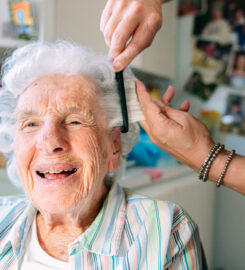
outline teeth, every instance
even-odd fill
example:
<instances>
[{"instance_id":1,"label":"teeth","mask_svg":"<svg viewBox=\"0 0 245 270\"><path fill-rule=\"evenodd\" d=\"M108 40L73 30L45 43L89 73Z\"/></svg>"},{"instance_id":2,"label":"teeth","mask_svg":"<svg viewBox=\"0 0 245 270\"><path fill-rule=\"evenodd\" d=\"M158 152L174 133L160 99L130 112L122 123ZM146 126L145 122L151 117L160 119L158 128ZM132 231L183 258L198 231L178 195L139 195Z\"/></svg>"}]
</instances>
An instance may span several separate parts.
<instances>
[{"instance_id":1,"label":"teeth","mask_svg":"<svg viewBox=\"0 0 245 270\"><path fill-rule=\"evenodd\" d=\"M77 170L75 168L71 170L57 170L53 169L40 172L43 174L49 173L52 174L58 174L62 172L74 172Z\"/></svg>"},{"instance_id":2,"label":"teeth","mask_svg":"<svg viewBox=\"0 0 245 270\"><path fill-rule=\"evenodd\" d=\"M55 174L60 173L64 170L48 170L41 172L45 174L46 173L50 173L54 174L57 173Z\"/></svg>"}]
</instances>

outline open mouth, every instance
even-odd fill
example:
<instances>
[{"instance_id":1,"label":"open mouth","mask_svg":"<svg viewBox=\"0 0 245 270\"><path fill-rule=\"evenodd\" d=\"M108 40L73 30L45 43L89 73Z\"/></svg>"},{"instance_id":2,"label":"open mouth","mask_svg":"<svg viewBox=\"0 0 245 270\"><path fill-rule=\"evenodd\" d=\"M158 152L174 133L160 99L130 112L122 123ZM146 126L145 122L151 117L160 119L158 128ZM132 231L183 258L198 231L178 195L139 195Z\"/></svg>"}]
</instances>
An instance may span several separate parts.
<instances>
[{"instance_id":1,"label":"open mouth","mask_svg":"<svg viewBox=\"0 0 245 270\"><path fill-rule=\"evenodd\" d=\"M75 173L76 173L77 169L75 168L71 169L73 170L52 170L40 171L36 171L36 172L41 178L45 178L49 180L52 180L63 179Z\"/></svg>"}]
</instances>

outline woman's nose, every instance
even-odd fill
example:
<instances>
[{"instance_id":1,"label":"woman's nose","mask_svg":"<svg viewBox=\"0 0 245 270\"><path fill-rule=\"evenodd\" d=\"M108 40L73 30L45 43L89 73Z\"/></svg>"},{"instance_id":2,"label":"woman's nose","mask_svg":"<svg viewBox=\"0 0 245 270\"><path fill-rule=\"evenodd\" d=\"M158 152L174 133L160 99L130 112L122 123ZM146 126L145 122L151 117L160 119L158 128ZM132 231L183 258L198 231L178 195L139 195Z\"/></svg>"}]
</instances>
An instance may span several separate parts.
<instances>
[{"instance_id":1,"label":"woman's nose","mask_svg":"<svg viewBox=\"0 0 245 270\"><path fill-rule=\"evenodd\" d=\"M58 125L49 123L49 124L44 125L41 129L37 139L37 149L41 150L47 154L61 153L67 151L68 149L68 143L66 139L66 137L62 129L63 128L58 127Z\"/></svg>"}]
</instances>

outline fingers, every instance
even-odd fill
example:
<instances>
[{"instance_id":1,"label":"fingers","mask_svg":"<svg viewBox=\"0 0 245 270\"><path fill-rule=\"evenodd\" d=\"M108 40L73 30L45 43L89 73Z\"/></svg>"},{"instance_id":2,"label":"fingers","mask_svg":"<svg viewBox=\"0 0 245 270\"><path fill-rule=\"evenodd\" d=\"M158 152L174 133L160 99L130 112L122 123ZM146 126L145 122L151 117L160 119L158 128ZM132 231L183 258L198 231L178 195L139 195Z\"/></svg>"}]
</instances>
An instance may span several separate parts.
<instances>
[{"instance_id":1,"label":"fingers","mask_svg":"<svg viewBox=\"0 0 245 270\"><path fill-rule=\"evenodd\" d=\"M108 20L103 32L104 32L104 35L105 41L108 47L111 47L111 43L112 35L114 35L115 30L119 22L119 20L118 16L115 15L117 14L112 14L114 15L110 16L109 20Z\"/></svg>"},{"instance_id":2,"label":"fingers","mask_svg":"<svg viewBox=\"0 0 245 270\"><path fill-rule=\"evenodd\" d=\"M129 65L134 58L144 49L150 45L156 33L155 29L150 28L148 24L143 24L145 25L140 25L137 29L128 45L127 45L125 49L119 56L114 59L113 66L116 72L124 69L127 65Z\"/></svg>"},{"instance_id":3,"label":"fingers","mask_svg":"<svg viewBox=\"0 0 245 270\"><path fill-rule=\"evenodd\" d=\"M123 70L140 52L151 44L156 33L160 29L162 22L162 13L161 2L158 0L140 0L142 1L134 0L108 0L105 8L102 14L100 24L100 28L104 35L106 43L110 48L109 57L112 60L115 71ZM130 38L132 38L129 43Z\"/></svg>"},{"instance_id":4,"label":"fingers","mask_svg":"<svg viewBox=\"0 0 245 270\"><path fill-rule=\"evenodd\" d=\"M145 121L141 121L140 123L145 130L148 131L149 127L158 125L160 122L168 120L164 113L164 109L165 105L163 104L158 104L162 102L161 101L157 101L153 102L143 83L137 80L136 85L137 93L142 110L144 114L146 120Z\"/></svg>"},{"instance_id":5,"label":"fingers","mask_svg":"<svg viewBox=\"0 0 245 270\"><path fill-rule=\"evenodd\" d=\"M175 91L173 86L169 86L165 93L164 94L161 100L162 100L162 101L165 105L169 105L171 102L175 94Z\"/></svg>"},{"instance_id":6,"label":"fingers","mask_svg":"<svg viewBox=\"0 0 245 270\"><path fill-rule=\"evenodd\" d=\"M104 32L104 29L112 13L113 9L113 5L114 1L113 0L109 0L106 5L102 13L100 21L100 28L101 32Z\"/></svg>"},{"instance_id":7,"label":"fingers","mask_svg":"<svg viewBox=\"0 0 245 270\"><path fill-rule=\"evenodd\" d=\"M132 36L139 25L139 20L135 18L134 20L125 16L125 19L122 20L116 28L114 32L113 33L111 40L109 54L109 58L113 61L125 48L127 43L131 36Z\"/></svg>"},{"instance_id":8,"label":"fingers","mask_svg":"<svg viewBox=\"0 0 245 270\"><path fill-rule=\"evenodd\" d=\"M184 113L177 110L171 108L165 105L162 100L152 101L152 100L143 83L137 80L136 84L138 97L146 120L140 121L140 125L142 126L149 136L152 142L161 147L167 144L168 140L173 140L174 133L181 134L183 127L181 123L181 118Z\"/></svg>"},{"instance_id":9,"label":"fingers","mask_svg":"<svg viewBox=\"0 0 245 270\"><path fill-rule=\"evenodd\" d=\"M163 110L163 112L166 116L168 118L175 122L181 126L183 126L184 122L185 119L188 113L184 111L175 109L168 106L164 106L161 110Z\"/></svg>"},{"instance_id":10,"label":"fingers","mask_svg":"<svg viewBox=\"0 0 245 270\"><path fill-rule=\"evenodd\" d=\"M169 106L175 94L175 90L173 86L169 86L165 93L164 94L161 100L162 103L168 106ZM190 103L187 101L185 101L180 105L179 110L181 111L188 112L188 111L190 107Z\"/></svg>"},{"instance_id":11,"label":"fingers","mask_svg":"<svg viewBox=\"0 0 245 270\"><path fill-rule=\"evenodd\" d=\"M172 108L165 104L168 102L169 103L173 97L174 93L174 89L172 86L168 88L164 95L162 99L157 101L153 102L144 84L140 81L136 81L136 89L139 101L141 105L143 112L146 117L146 107L150 110L152 110L152 107L156 107L157 104L157 106L163 115L163 116L167 117L166 116L175 121L178 122L185 117L185 112L189 111L190 103L187 101L183 102L178 110ZM156 108L153 108L153 109L156 113Z\"/></svg>"},{"instance_id":12,"label":"fingers","mask_svg":"<svg viewBox=\"0 0 245 270\"><path fill-rule=\"evenodd\" d=\"M189 101L185 101L180 105L179 110L186 112L188 112L190 107L190 105Z\"/></svg>"},{"instance_id":13,"label":"fingers","mask_svg":"<svg viewBox=\"0 0 245 270\"><path fill-rule=\"evenodd\" d=\"M160 106L156 103L158 102L153 102L143 83L139 81L137 81L136 84L137 93L142 110L146 119L150 119L154 120L160 116L162 118L166 118L164 114L161 113L161 111Z\"/></svg>"}]
</instances>

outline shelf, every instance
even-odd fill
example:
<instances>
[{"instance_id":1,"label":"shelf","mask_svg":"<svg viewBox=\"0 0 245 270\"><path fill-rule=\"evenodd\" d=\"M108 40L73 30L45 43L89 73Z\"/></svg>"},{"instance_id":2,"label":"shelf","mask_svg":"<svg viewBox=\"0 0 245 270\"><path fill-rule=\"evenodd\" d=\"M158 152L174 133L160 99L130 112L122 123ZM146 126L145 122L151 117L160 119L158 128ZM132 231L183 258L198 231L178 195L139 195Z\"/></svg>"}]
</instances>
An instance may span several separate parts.
<instances>
[{"instance_id":1,"label":"shelf","mask_svg":"<svg viewBox=\"0 0 245 270\"><path fill-rule=\"evenodd\" d=\"M159 179L155 180L151 180L151 179L150 175L144 172L144 169L150 169L147 167L135 167L128 169L127 170L123 178L119 180L119 184L124 187L129 188L135 190L141 189L157 185L160 183L172 182L173 180L177 180L183 177L190 175L196 174L193 170L188 167L187 166L178 164L172 167L166 168L162 168L158 167L154 169L156 169L161 170L163 174Z\"/></svg>"},{"instance_id":2,"label":"shelf","mask_svg":"<svg viewBox=\"0 0 245 270\"><path fill-rule=\"evenodd\" d=\"M15 39L6 37L7 38L3 37L0 37L0 49L1 47L4 48L14 48L25 45L32 42L34 41L23 40L19 39Z\"/></svg>"}]
</instances>

